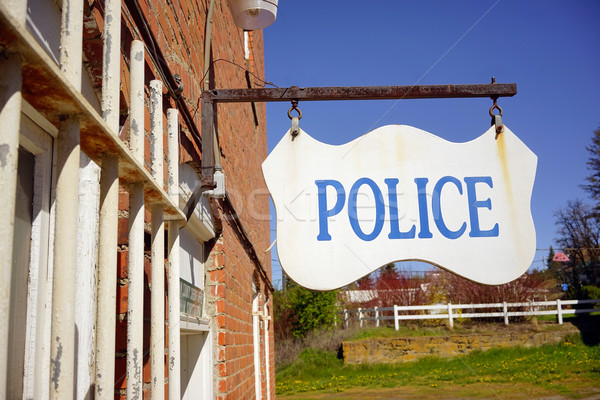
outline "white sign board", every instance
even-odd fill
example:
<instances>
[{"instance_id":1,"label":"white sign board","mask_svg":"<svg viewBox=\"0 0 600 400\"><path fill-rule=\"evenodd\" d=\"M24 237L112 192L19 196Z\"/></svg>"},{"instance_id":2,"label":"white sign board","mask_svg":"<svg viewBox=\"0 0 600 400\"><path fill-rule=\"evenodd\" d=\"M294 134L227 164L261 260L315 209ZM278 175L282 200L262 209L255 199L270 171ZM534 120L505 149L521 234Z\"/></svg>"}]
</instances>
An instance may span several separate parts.
<instances>
[{"instance_id":1,"label":"white sign board","mask_svg":"<svg viewBox=\"0 0 600 400\"><path fill-rule=\"evenodd\" d=\"M477 282L488 284L502 284L517 278L526 271L534 257L536 241L535 230L530 210L530 202L538 158L506 127L496 139L494 127L475 140L465 143L452 143L411 126L391 125L379 128L347 144L336 146L321 143L302 131L293 140L289 130L263 164L263 173L277 213L277 249L280 263L290 278L302 286L317 290L331 290L348 284L391 262L406 260L425 261Z\"/></svg>"}]
</instances>

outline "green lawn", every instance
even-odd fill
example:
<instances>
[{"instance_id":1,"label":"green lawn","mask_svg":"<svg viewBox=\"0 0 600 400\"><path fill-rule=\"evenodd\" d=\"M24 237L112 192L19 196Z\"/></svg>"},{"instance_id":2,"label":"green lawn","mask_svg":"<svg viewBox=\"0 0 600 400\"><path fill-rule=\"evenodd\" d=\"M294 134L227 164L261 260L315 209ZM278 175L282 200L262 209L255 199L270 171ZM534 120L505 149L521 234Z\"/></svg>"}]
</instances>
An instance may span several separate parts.
<instances>
[{"instance_id":1,"label":"green lawn","mask_svg":"<svg viewBox=\"0 0 600 400\"><path fill-rule=\"evenodd\" d=\"M344 365L335 353L306 348L294 363L279 370L277 374L277 398L291 399L366 398L372 399L387 398L430 398L449 397L485 398L496 397L513 399L558 396L569 398L580 398L593 395L600 395L600 345L586 345L578 335L557 345L546 345L535 348L508 348L474 352L465 356L450 358L431 357L408 363L398 364Z\"/></svg>"}]
</instances>

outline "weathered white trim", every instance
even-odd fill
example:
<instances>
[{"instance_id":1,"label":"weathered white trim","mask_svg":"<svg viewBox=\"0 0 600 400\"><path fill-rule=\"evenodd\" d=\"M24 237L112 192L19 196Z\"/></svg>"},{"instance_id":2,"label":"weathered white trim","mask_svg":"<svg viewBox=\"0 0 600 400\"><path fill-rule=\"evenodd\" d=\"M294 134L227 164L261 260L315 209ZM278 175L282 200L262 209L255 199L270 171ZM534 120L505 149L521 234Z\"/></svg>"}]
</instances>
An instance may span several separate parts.
<instances>
[{"instance_id":1,"label":"weathered white trim","mask_svg":"<svg viewBox=\"0 0 600 400\"><path fill-rule=\"evenodd\" d=\"M138 40L134 40L131 45L130 64L130 107L129 118L130 136L129 141L130 149L135 159L143 165L144 159L144 66L144 43Z\"/></svg>"},{"instance_id":2,"label":"weathered white trim","mask_svg":"<svg viewBox=\"0 0 600 400\"><path fill-rule=\"evenodd\" d=\"M0 76L6 77L0 86L0 125L3 131L0 137L0 196L0 238L0 290L0 321L9 321L12 266L12 259L14 232L15 204L17 173L20 117L21 113L21 61L19 55L11 55L0 59ZM8 347L9 323L1 323L0 328L0 398L7 398Z\"/></svg>"},{"instance_id":3,"label":"weathered white trim","mask_svg":"<svg viewBox=\"0 0 600 400\"><path fill-rule=\"evenodd\" d=\"M181 335L192 334L196 334L194 333L209 331L210 329L210 321L205 319L201 319L186 315L182 314L180 316L180 323Z\"/></svg>"},{"instance_id":4,"label":"weathered white trim","mask_svg":"<svg viewBox=\"0 0 600 400\"><path fill-rule=\"evenodd\" d=\"M129 238L128 269L128 282L127 337L127 400L142 400L143 333L143 301L144 269L144 184L130 184Z\"/></svg>"},{"instance_id":5,"label":"weathered white trim","mask_svg":"<svg viewBox=\"0 0 600 400\"><path fill-rule=\"evenodd\" d=\"M51 364L50 391L50 399L73 399L75 357L73 344L75 340L75 294L73 289L76 283L77 258L75 250L77 246L78 216L78 192L80 152L79 147L79 119L71 117L61 123L57 144L57 170L58 174L56 189L56 215L54 249L54 275L52 293Z\"/></svg>"},{"instance_id":6,"label":"weathered white trim","mask_svg":"<svg viewBox=\"0 0 600 400\"><path fill-rule=\"evenodd\" d=\"M120 57L120 40L121 34L120 30L121 18L121 0L105 0L105 10L103 35L104 39L103 46L103 71L102 100L101 104L102 110L102 117L109 127L114 133L118 133L119 129L119 114L120 110L119 105Z\"/></svg>"},{"instance_id":7,"label":"weathered white trim","mask_svg":"<svg viewBox=\"0 0 600 400\"><path fill-rule=\"evenodd\" d=\"M117 227L118 223L118 158L113 156L105 156L102 162L100 182L100 190L102 194L102 201L100 205L99 224L98 275L96 325L96 351L95 380L94 391L96 400L107 399L112 399L114 395L115 332L116 318L115 306L116 302L117 273L116 264Z\"/></svg>"},{"instance_id":8,"label":"weathered white trim","mask_svg":"<svg viewBox=\"0 0 600 400\"><path fill-rule=\"evenodd\" d=\"M98 259L99 208L100 190L100 167L88 158L85 154L81 153L79 177L79 207L77 245L77 262L75 295L76 355L76 389L76 399L84 399L94 383L94 369L96 333L96 266ZM113 244L112 253L116 252ZM116 254L113 257L116 264ZM115 302L113 301L113 310Z\"/></svg>"},{"instance_id":9,"label":"weathered white trim","mask_svg":"<svg viewBox=\"0 0 600 400\"><path fill-rule=\"evenodd\" d=\"M266 396L267 400L271 400L270 370L270 351L269 328L271 318L269 314L269 309L268 304L265 303L263 309L264 338L265 367L266 383Z\"/></svg>"},{"instance_id":10,"label":"weathered white trim","mask_svg":"<svg viewBox=\"0 0 600 400\"><path fill-rule=\"evenodd\" d=\"M151 394L153 398L164 399L164 379L165 375L164 368L165 338L164 291L164 223L163 206L155 203L152 207L151 234L151 250L152 254L151 263L151 322L150 345L151 371Z\"/></svg>"},{"instance_id":11,"label":"weathered white trim","mask_svg":"<svg viewBox=\"0 0 600 400\"><path fill-rule=\"evenodd\" d=\"M261 375L260 354L260 317L259 311L260 293L258 290L256 283L253 278L252 286L253 290L252 313L253 337L254 368L254 375L255 393L256 399L262 399Z\"/></svg>"},{"instance_id":12,"label":"weathered white trim","mask_svg":"<svg viewBox=\"0 0 600 400\"><path fill-rule=\"evenodd\" d=\"M177 221L172 221L168 227L168 335L169 339L168 346L169 352L168 357L169 395L169 399L181 399L180 383L181 378L180 339L180 291L179 234L179 225ZM167 164L168 178L168 194L175 204L178 198L179 164L179 139L178 110L170 108L167 112L168 158Z\"/></svg>"},{"instance_id":13,"label":"weathered white trim","mask_svg":"<svg viewBox=\"0 0 600 400\"><path fill-rule=\"evenodd\" d=\"M25 344L23 386L23 398L35 398L36 386L47 385L47 381L43 377L41 371L42 346L44 342L45 308L47 285L46 281L49 257L49 246L50 200L52 165L52 154L53 148L51 136L42 130L33 120L24 115L21 120L21 129L20 144L35 156L33 204L33 216L31 240L31 251L29 271L29 282L27 292L27 322L25 334Z\"/></svg>"}]
</instances>

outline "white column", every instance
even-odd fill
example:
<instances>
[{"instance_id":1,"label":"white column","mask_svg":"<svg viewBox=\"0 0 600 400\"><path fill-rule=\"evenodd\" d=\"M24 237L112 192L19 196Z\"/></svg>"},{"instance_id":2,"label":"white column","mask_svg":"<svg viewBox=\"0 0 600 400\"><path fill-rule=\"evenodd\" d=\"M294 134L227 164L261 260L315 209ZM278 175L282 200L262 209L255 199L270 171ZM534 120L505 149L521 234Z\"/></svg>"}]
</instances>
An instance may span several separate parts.
<instances>
[{"instance_id":1,"label":"white column","mask_svg":"<svg viewBox=\"0 0 600 400\"><path fill-rule=\"evenodd\" d=\"M447 307L448 313L449 325L451 329L454 327L453 318L452 308L452 304L450 303L448 303Z\"/></svg>"},{"instance_id":2,"label":"white column","mask_svg":"<svg viewBox=\"0 0 600 400\"><path fill-rule=\"evenodd\" d=\"M118 157L103 157L100 182L101 198L99 221L99 240L97 304L96 337L95 400L114 398L114 374L115 352L116 296L117 274L116 265L118 210Z\"/></svg>"},{"instance_id":3,"label":"white column","mask_svg":"<svg viewBox=\"0 0 600 400\"><path fill-rule=\"evenodd\" d=\"M395 329L397 332L399 329L398 310L398 306L396 305L394 305L393 308L394 319Z\"/></svg>"},{"instance_id":4,"label":"white column","mask_svg":"<svg viewBox=\"0 0 600 400\"><path fill-rule=\"evenodd\" d=\"M143 183L130 184L129 237L128 270L128 298L127 321L127 388L126 392L128 400L142 400L142 393L143 341L143 313L144 267L144 187Z\"/></svg>"},{"instance_id":5,"label":"white column","mask_svg":"<svg viewBox=\"0 0 600 400\"><path fill-rule=\"evenodd\" d=\"M260 358L260 338L259 315L259 292L255 291L252 304L253 337L254 359L254 367L255 399L262 399L261 375ZM258 290L254 284L253 290Z\"/></svg>"},{"instance_id":6,"label":"white column","mask_svg":"<svg viewBox=\"0 0 600 400\"><path fill-rule=\"evenodd\" d=\"M117 261L118 192L119 183L118 176L118 157L108 155L103 157L101 168L101 199L99 221L99 238L97 306L95 385L95 399L110 399L114 397L114 382L116 305ZM119 131L120 63L120 22L121 6L120 1L108 0L105 3L105 16L103 56L102 114L106 123L116 135Z\"/></svg>"},{"instance_id":7,"label":"white column","mask_svg":"<svg viewBox=\"0 0 600 400\"><path fill-rule=\"evenodd\" d=\"M557 313L558 323L562 325L563 323L563 317L562 313L561 300L559 299L556 300L557 308Z\"/></svg>"},{"instance_id":8,"label":"white column","mask_svg":"<svg viewBox=\"0 0 600 400\"><path fill-rule=\"evenodd\" d=\"M508 307L506 302L503 302L503 311L504 321L505 325L509 325L508 311Z\"/></svg>"},{"instance_id":9,"label":"white column","mask_svg":"<svg viewBox=\"0 0 600 400\"><path fill-rule=\"evenodd\" d=\"M75 116L62 122L59 131L57 150L57 169L59 173L56 186L54 260L52 303L50 393L50 399L73 399L74 384L75 294L75 276L77 268L76 257L78 218L77 220L79 167L80 152L79 145L79 121Z\"/></svg>"},{"instance_id":10,"label":"white column","mask_svg":"<svg viewBox=\"0 0 600 400\"><path fill-rule=\"evenodd\" d=\"M130 185L129 238L128 274L129 282L128 296L127 365L127 399L142 400L143 333L143 296L144 274L144 187L143 183ZM143 166L144 160L144 114L143 43L135 40L132 44L131 71L130 145L135 159Z\"/></svg>"},{"instance_id":11,"label":"white column","mask_svg":"<svg viewBox=\"0 0 600 400\"><path fill-rule=\"evenodd\" d=\"M151 325L150 344L151 372L151 390L152 398L159 399L164 398L164 315L164 216L162 204L154 204L152 208L151 239ZM163 187L164 180L163 161L164 154L163 141L162 85L160 81L154 80L150 82L151 95L150 109L152 154L152 174L159 187Z\"/></svg>"},{"instance_id":12,"label":"white column","mask_svg":"<svg viewBox=\"0 0 600 400\"><path fill-rule=\"evenodd\" d=\"M168 229L168 323L169 328L168 333L169 341L168 345L169 351L168 361L169 371L169 399L181 399L180 388L180 285L179 250L179 228L178 221L170 221ZM179 137L178 110L170 108L167 113L168 153L168 194L173 203L178 205L179 195L179 176L178 172L179 164Z\"/></svg>"},{"instance_id":13,"label":"white column","mask_svg":"<svg viewBox=\"0 0 600 400\"><path fill-rule=\"evenodd\" d=\"M265 364L266 386L266 396L267 400L271 400L270 373L270 350L269 327L271 318L269 314L269 309L267 303L264 306L264 314L263 318L264 322L264 330L265 352Z\"/></svg>"},{"instance_id":14,"label":"white column","mask_svg":"<svg viewBox=\"0 0 600 400\"><path fill-rule=\"evenodd\" d=\"M0 76L4 77L0 85L0 124L2 131L0 138L0 147L1 151L0 164L0 202L0 243L0 320L4 322L0 324L0 398L4 399L8 398L7 389L9 333L9 329L12 265L17 172L21 105L22 101L21 88L22 77L21 60L18 55L11 55L0 58Z\"/></svg>"},{"instance_id":15,"label":"white column","mask_svg":"<svg viewBox=\"0 0 600 400\"><path fill-rule=\"evenodd\" d=\"M75 291L77 264L76 254L78 223L78 193L80 150L79 144L80 138L78 117L70 116L61 122L57 142L57 181L56 186L54 260L52 303L50 391L50 399L72 399L74 395L75 355ZM60 59L61 69L65 76L76 89L81 90L82 39L83 7L83 0L64 0L62 7Z\"/></svg>"}]
</instances>

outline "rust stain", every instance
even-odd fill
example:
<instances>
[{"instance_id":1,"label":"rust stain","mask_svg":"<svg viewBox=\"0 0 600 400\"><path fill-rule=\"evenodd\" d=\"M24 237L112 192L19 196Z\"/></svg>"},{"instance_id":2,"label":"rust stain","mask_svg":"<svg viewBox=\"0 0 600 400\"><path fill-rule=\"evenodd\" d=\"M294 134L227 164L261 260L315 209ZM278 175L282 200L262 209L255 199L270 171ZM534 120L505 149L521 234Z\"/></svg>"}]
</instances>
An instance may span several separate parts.
<instances>
[{"instance_id":1,"label":"rust stain","mask_svg":"<svg viewBox=\"0 0 600 400\"><path fill-rule=\"evenodd\" d=\"M505 134L500 134L496 140L498 155L501 165L503 180L506 187L508 197L511 202L511 209L514 201L512 190L511 178L509 170L507 155L506 153Z\"/></svg>"}]
</instances>

